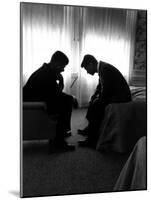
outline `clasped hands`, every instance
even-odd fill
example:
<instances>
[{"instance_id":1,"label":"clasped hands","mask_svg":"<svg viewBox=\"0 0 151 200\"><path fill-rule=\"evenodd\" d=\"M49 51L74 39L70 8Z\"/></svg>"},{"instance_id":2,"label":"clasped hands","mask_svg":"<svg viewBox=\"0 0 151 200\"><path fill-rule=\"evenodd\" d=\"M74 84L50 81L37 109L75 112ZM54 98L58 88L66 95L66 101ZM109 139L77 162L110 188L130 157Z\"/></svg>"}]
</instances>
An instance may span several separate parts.
<instances>
[{"instance_id":1,"label":"clasped hands","mask_svg":"<svg viewBox=\"0 0 151 200\"><path fill-rule=\"evenodd\" d=\"M98 94L93 96L92 95L90 102L92 104L99 102L100 102L100 95Z\"/></svg>"}]
</instances>

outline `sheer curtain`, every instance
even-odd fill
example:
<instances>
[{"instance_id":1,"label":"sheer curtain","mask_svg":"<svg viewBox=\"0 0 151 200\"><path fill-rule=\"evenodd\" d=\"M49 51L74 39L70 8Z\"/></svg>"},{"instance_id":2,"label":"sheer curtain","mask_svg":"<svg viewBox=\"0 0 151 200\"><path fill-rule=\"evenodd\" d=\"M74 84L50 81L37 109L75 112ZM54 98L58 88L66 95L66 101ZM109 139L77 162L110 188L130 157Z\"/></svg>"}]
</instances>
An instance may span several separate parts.
<instances>
[{"instance_id":1,"label":"sheer curtain","mask_svg":"<svg viewBox=\"0 0 151 200\"><path fill-rule=\"evenodd\" d=\"M45 62L49 62L52 54L57 50L61 50L68 55L70 62L63 73L65 84L64 91L77 97L80 105L82 106L87 104L98 82L98 78L97 73L93 76L87 74L85 70L80 68L80 66L83 56L88 53L94 55L99 60L111 63L119 69L128 81L133 62L134 47L135 35L136 11L131 10L102 8L82 7L78 7L46 4L22 3L21 6L21 23L22 53L23 79L26 82L30 75ZM71 86L76 78L78 78L76 82Z\"/></svg>"}]
</instances>

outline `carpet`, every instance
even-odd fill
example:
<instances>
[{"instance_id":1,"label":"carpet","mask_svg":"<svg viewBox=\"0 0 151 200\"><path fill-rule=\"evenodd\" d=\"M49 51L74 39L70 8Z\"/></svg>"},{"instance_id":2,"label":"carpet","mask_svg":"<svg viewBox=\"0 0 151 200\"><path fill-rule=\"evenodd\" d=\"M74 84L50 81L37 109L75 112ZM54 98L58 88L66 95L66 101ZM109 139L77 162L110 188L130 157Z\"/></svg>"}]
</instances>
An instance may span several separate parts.
<instances>
[{"instance_id":1,"label":"carpet","mask_svg":"<svg viewBox=\"0 0 151 200\"><path fill-rule=\"evenodd\" d=\"M77 127L81 128L85 127L87 123L84 119L86 110L85 109L81 110L78 109L73 111L72 118L72 136L68 140L69 143L75 144L76 148L75 151L69 152L49 153L48 148L48 140L38 141L34 141L24 142L23 149L23 197L29 197L46 196L59 195L82 194L94 193L107 192L111 192L119 175L121 170L127 159L128 155L124 155L116 153L102 153L93 149L89 148L83 148L78 146L77 143L78 140L84 140L84 137L77 134Z\"/></svg>"}]
</instances>

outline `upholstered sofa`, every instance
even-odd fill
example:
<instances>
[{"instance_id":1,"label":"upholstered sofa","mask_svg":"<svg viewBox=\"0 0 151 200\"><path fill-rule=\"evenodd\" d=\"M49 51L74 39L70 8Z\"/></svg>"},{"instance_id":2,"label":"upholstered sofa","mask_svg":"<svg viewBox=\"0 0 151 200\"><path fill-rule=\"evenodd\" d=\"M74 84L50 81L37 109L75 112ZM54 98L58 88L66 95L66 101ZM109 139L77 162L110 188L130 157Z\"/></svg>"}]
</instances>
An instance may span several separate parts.
<instances>
[{"instance_id":1,"label":"upholstered sofa","mask_svg":"<svg viewBox=\"0 0 151 200\"><path fill-rule=\"evenodd\" d=\"M46 139L53 140L55 136L56 132L57 116L53 115L52 116L47 114L46 110L46 106L44 102L23 102L23 119L22 124L23 122L22 129L23 127L22 134L22 139L25 140L35 140Z\"/></svg>"}]
</instances>

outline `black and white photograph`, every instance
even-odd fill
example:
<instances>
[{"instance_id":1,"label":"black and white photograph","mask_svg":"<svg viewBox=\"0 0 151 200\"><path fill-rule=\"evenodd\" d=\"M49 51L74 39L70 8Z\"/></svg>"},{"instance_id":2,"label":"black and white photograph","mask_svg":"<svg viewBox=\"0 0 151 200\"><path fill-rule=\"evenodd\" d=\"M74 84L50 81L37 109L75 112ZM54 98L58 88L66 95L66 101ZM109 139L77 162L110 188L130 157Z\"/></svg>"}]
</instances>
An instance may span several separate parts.
<instances>
[{"instance_id":1,"label":"black and white photograph","mask_svg":"<svg viewBox=\"0 0 151 200\"><path fill-rule=\"evenodd\" d=\"M147 18L147 9L122 8L80 5L71 5L29 2L20 2L20 9L20 114L20 133L20 197L37 197L105 193L111 193L147 190Z\"/></svg>"}]
</instances>

